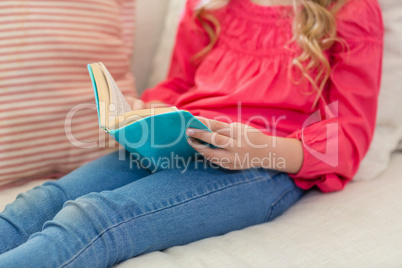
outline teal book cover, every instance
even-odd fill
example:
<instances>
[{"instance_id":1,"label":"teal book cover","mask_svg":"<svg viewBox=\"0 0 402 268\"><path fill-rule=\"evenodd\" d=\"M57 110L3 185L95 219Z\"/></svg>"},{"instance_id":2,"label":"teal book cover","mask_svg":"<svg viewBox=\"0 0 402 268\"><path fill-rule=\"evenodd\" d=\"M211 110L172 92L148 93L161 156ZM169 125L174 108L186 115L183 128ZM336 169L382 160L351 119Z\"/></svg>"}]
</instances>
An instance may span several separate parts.
<instances>
[{"instance_id":1,"label":"teal book cover","mask_svg":"<svg viewBox=\"0 0 402 268\"><path fill-rule=\"evenodd\" d=\"M188 127L210 131L207 127L189 112L182 110L178 110L160 114L152 115L138 120L118 128L108 128L102 125L100 117L101 113L99 95L98 91L99 87L91 65L87 65L91 79L94 91L97 108L99 123L100 126L139 161L145 167L151 170L158 170L170 167L167 161L172 160L178 157L182 158L186 161L197 153L187 142L188 137L185 132Z\"/></svg>"}]
</instances>

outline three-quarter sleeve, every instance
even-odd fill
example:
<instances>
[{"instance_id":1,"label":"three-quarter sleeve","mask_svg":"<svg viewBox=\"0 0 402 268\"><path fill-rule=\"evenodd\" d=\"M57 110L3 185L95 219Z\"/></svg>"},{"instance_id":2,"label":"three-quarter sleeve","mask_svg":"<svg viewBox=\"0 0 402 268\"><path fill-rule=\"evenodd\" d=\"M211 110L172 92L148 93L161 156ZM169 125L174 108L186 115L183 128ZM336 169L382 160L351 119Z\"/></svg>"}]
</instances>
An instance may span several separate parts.
<instances>
[{"instance_id":1,"label":"three-quarter sleeve","mask_svg":"<svg viewBox=\"0 0 402 268\"><path fill-rule=\"evenodd\" d=\"M299 187L306 189L316 186L324 192L329 192L343 189L346 183L352 179L357 170L362 159L368 150L374 132L376 117L378 96L380 85L382 65L383 45L383 27L381 11L377 1L373 0L363 1L351 0L338 15L338 37L347 43L347 47L338 42L331 50L330 57L332 72L325 96L328 105L321 112L311 116L305 123L304 127L288 136L301 140L303 144L304 160L299 173L291 175Z\"/></svg>"},{"instance_id":2,"label":"three-quarter sleeve","mask_svg":"<svg viewBox=\"0 0 402 268\"><path fill-rule=\"evenodd\" d=\"M148 89L143 93L141 99L146 102L153 101L161 101L170 104L174 104L179 95L185 92L193 86L194 86L194 77L197 66L200 62L196 63L192 59L195 55L208 45L209 41L209 37L199 22L194 16L194 10L199 0L189 0L180 19L175 44L172 55L171 62L167 78L156 86L154 88Z\"/></svg>"}]
</instances>

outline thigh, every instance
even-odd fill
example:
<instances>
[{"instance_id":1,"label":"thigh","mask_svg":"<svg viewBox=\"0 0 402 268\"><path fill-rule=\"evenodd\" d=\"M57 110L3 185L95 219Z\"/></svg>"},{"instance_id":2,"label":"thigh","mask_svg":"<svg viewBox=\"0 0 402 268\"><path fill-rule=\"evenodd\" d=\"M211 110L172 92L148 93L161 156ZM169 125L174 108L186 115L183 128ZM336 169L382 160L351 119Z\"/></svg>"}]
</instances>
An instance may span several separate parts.
<instances>
[{"instance_id":1,"label":"thigh","mask_svg":"<svg viewBox=\"0 0 402 268\"><path fill-rule=\"evenodd\" d=\"M294 203L303 195L303 191L296 186L287 174L269 170L253 169L242 171L230 171L219 168L201 167L192 164L189 168L165 170L135 181L113 190L87 194L73 201L66 202L61 210L52 220L45 223L42 232L34 233L26 243L0 256L0 263L23 267L27 265L36 266L43 264L43 252L46 252L46 261L50 266L73 267L107 267L144 253L184 244L205 238L220 235L225 233L268 221L279 215Z\"/></svg>"},{"instance_id":2,"label":"thigh","mask_svg":"<svg viewBox=\"0 0 402 268\"><path fill-rule=\"evenodd\" d=\"M201 239L222 234L272 220L300 199L305 192L297 187L287 174L271 170L257 169L251 169L240 171L232 171L219 168L197 168L193 166L185 170L176 169L163 171L147 177L143 180L137 181L112 191L111 195L117 194L125 199L128 206L124 208L130 218L141 219L144 223L137 232L152 230L151 235L156 235L149 241L143 239L140 243L145 243L148 251L162 249L176 245L184 244ZM135 211L131 210L130 204L135 204Z\"/></svg>"},{"instance_id":3,"label":"thigh","mask_svg":"<svg viewBox=\"0 0 402 268\"><path fill-rule=\"evenodd\" d=\"M71 264L90 261L94 257L100 262L110 265L144 253L168 248L174 246L185 244L205 238L224 234L231 231L262 223L275 218L297 201L303 194L303 190L296 187L291 178L287 174L274 171L258 169L251 169L243 171L231 171L218 168L197 168L193 166L185 170L181 169L172 169L159 172L114 190L90 194L71 202L67 202L61 213L54 220L62 222L70 222L75 234L86 231L81 236L90 238L84 248L66 263ZM84 226L76 226L77 222L88 223ZM74 211L81 215L73 218ZM88 220L76 220L83 217ZM64 216L69 215L69 220ZM111 250L116 248L120 250Z\"/></svg>"}]
</instances>

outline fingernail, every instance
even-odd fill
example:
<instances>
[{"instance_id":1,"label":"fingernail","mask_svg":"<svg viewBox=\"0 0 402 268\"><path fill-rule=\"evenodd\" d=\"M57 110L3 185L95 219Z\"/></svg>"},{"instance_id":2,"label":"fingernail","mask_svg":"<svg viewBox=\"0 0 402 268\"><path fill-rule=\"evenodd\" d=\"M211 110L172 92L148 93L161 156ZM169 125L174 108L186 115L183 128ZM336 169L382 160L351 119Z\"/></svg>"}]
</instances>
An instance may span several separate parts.
<instances>
[{"instance_id":1,"label":"fingernail","mask_svg":"<svg viewBox=\"0 0 402 268\"><path fill-rule=\"evenodd\" d=\"M188 128L186 132L188 136L190 136L194 135L194 130L190 128Z\"/></svg>"}]
</instances>

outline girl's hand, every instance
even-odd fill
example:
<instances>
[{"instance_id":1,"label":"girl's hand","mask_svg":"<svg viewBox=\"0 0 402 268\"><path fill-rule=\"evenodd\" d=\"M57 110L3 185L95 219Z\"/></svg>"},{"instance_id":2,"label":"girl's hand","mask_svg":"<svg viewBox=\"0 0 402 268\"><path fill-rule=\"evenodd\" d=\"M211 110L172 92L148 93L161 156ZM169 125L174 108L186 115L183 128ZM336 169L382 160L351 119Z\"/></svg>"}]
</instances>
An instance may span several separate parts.
<instances>
[{"instance_id":1,"label":"girl's hand","mask_svg":"<svg viewBox=\"0 0 402 268\"><path fill-rule=\"evenodd\" d=\"M191 128L187 129L187 134L190 138L188 140L189 144L211 162L228 169L245 169L255 167L262 167L261 159L268 156L269 151L268 146L270 141L269 136L264 135L262 132L252 127L239 123L234 123L230 124L198 117L196 117L213 131L211 132ZM220 148L214 149L196 140L198 139Z\"/></svg>"},{"instance_id":2,"label":"girl's hand","mask_svg":"<svg viewBox=\"0 0 402 268\"><path fill-rule=\"evenodd\" d=\"M208 160L224 168L234 170L258 167L273 169L290 173L296 173L301 167L303 160L303 151L301 141L293 139L270 136L266 135L257 129L247 125L239 123L234 123L230 124L198 117L196 118L209 127L212 132L205 131L197 129L188 128L186 132L189 137L188 141L190 145ZM195 140L198 139L220 148L212 148Z\"/></svg>"},{"instance_id":3,"label":"girl's hand","mask_svg":"<svg viewBox=\"0 0 402 268\"><path fill-rule=\"evenodd\" d=\"M165 107L169 107L172 105L169 105L161 101L151 101L145 104L145 108L156 108Z\"/></svg>"},{"instance_id":4,"label":"girl's hand","mask_svg":"<svg viewBox=\"0 0 402 268\"><path fill-rule=\"evenodd\" d=\"M136 98L134 98L132 102L132 109L134 110L138 110L145 109L146 107L145 103L140 99Z\"/></svg>"}]
</instances>

